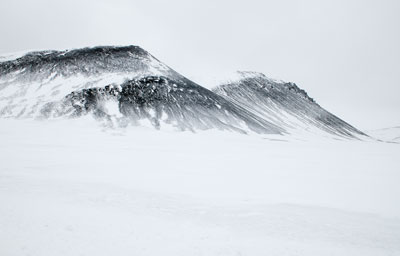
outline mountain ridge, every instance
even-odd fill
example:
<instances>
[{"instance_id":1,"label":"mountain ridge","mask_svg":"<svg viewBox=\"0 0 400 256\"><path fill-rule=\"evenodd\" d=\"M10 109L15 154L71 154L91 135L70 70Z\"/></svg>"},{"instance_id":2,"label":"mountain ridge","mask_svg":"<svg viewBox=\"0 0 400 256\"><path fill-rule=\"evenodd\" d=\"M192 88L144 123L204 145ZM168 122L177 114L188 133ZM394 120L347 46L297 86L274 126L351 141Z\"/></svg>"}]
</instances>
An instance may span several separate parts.
<instances>
[{"instance_id":1,"label":"mountain ridge","mask_svg":"<svg viewBox=\"0 0 400 256\"><path fill-rule=\"evenodd\" d=\"M298 87L295 83L279 81L267 78L264 74L255 72L238 72L242 75L237 79L213 88L214 92L237 104L244 106L246 109L271 121L276 125L282 127L289 131L293 131L301 127L305 130L309 130L309 128L315 127L326 132L346 137L357 137L357 135L366 136L366 134L360 131L329 112L324 109L302 89Z\"/></svg>"},{"instance_id":2,"label":"mountain ridge","mask_svg":"<svg viewBox=\"0 0 400 256\"><path fill-rule=\"evenodd\" d=\"M132 123L138 123L142 120L148 120L157 128L163 127L163 121L181 130L227 129L244 133L253 132L264 134L285 134L292 133L296 130L317 131L336 136L354 139L366 135L325 110L303 90L294 83L271 79L259 72L238 72L240 79L226 83L209 90L194 82L167 66L142 48L134 45L129 46L102 46L60 51L47 51L31 52L12 60L0 61L0 117L25 118L50 118L64 116L78 116L91 113L100 118L112 118L104 106L116 103L119 114ZM163 114L169 117L163 119Z\"/></svg>"}]
</instances>

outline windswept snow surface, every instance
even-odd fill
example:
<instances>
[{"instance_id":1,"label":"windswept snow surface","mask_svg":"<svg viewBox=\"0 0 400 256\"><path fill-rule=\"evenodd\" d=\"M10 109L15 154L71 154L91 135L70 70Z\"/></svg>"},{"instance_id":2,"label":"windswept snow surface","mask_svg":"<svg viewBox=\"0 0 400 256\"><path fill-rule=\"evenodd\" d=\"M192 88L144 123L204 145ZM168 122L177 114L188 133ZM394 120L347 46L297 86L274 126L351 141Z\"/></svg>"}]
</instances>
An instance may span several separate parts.
<instances>
[{"instance_id":1,"label":"windswept snow surface","mask_svg":"<svg viewBox=\"0 0 400 256\"><path fill-rule=\"evenodd\" d=\"M374 137L383 141L396 143L400 143L400 126L394 126L396 127L391 127L373 130L367 131L367 133Z\"/></svg>"},{"instance_id":2,"label":"windswept snow surface","mask_svg":"<svg viewBox=\"0 0 400 256\"><path fill-rule=\"evenodd\" d=\"M400 255L400 149L398 144L366 141L301 138L274 136L242 135L231 132L206 131L197 133L158 131L151 129L129 126L124 129L100 129L97 123L88 116L79 119L35 121L0 119L0 256L108 255L230 255L353 255Z\"/></svg>"}]
</instances>

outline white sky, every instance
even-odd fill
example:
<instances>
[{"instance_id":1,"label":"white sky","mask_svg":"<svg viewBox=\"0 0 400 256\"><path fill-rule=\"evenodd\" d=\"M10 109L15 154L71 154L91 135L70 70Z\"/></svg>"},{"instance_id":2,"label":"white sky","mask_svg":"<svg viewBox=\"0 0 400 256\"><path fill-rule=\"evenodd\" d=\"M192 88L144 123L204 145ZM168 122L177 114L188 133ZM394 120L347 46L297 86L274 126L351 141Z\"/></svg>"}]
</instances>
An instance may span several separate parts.
<instances>
[{"instance_id":1,"label":"white sky","mask_svg":"<svg viewBox=\"0 0 400 256\"><path fill-rule=\"evenodd\" d=\"M212 0L195 1L167 0L161 1L151 0L139 1L117 0L110 1L98 0L61 0L0 0L0 53L12 52L30 49L59 49L99 45L139 45L182 74L207 87L211 86L230 72L241 70L260 71L271 77L295 82L328 110L361 129L366 129L400 125L400 0L338 0L332 1L310 0L299 1L289 0L272 1L266 0L248 0L244 1Z\"/></svg>"}]
</instances>

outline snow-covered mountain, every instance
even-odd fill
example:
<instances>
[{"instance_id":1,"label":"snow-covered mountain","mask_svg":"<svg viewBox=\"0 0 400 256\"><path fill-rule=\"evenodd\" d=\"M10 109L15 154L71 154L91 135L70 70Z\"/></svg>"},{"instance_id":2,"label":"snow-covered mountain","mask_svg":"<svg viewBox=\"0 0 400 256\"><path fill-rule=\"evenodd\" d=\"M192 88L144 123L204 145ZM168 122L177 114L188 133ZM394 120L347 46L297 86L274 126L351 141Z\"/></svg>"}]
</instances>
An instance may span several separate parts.
<instances>
[{"instance_id":1,"label":"snow-covered mountain","mask_svg":"<svg viewBox=\"0 0 400 256\"><path fill-rule=\"evenodd\" d=\"M345 122L323 109L294 84L272 80L259 73L241 72L241 79L220 86L211 91L193 82L170 68L138 46L99 47L60 51L46 51L32 52L13 58L9 56L0 61L0 117L29 118L51 118L63 116L76 117L93 113L99 119L109 121L113 124L124 125L128 123L141 124L149 124L157 128L171 126L180 130L202 130L214 128L237 131L244 133L251 132L266 134L284 134L299 131L307 131L351 138L355 138L364 134Z\"/></svg>"}]
</instances>

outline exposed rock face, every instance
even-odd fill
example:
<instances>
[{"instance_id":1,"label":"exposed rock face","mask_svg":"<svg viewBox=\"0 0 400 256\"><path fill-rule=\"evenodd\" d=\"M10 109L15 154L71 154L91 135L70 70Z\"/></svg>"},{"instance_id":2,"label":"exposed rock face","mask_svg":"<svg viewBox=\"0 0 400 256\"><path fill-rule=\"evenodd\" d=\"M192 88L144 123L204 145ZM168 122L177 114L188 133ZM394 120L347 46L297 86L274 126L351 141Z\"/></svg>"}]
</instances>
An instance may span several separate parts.
<instances>
[{"instance_id":1,"label":"exposed rock face","mask_svg":"<svg viewBox=\"0 0 400 256\"><path fill-rule=\"evenodd\" d=\"M194 131L198 129L202 130L214 128L224 130L230 130L244 133L250 131L261 133L269 133L278 134L284 132L280 128L230 102L210 91L194 83L180 83L165 77L151 76L139 79L129 80L118 86L109 85L103 88L91 88L73 92L67 95L62 101L48 103L42 110L42 114L47 117L68 115L73 116L80 116L92 112L96 117L105 118L111 118L110 111L106 108L112 103L116 104L121 117L138 124L144 120L149 121L154 127L159 128L163 125L171 125L181 130L189 130Z\"/></svg>"}]
</instances>

